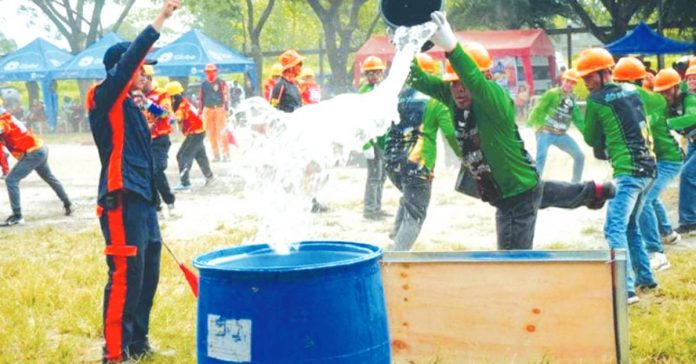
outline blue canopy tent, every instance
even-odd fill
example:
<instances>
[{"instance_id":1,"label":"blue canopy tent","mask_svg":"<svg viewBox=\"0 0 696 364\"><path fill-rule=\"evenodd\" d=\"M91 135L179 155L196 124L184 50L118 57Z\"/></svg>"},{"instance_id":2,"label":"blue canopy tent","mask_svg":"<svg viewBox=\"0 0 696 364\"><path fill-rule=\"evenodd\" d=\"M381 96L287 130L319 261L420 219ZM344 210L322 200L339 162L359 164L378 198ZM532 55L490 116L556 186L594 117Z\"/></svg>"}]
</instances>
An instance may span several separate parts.
<instances>
[{"instance_id":1,"label":"blue canopy tent","mask_svg":"<svg viewBox=\"0 0 696 364\"><path fill-rule=\"evenodd\" d=\"M57 97L55 90L51 90L51 72L73 57L70 53L57 47L43 39L38 38L28 44L3 58L0 62L0 82L7 81L35 81L40 83L43 95L45 110L49 127L54 130L57 120Z\"/></svg>"},{"instance_id":2,"label":"blue canopy tent","mask_svg":"<svg viewBox=\"0 0 696 364\"><path fill-rule=\"evenodd\" d=\"M642 22L625 36L609 44L605 45L606 49L613 54L619 55L634 54L664 54L689 53L696 50L696 43L688 43L678 41L659 35L643 22Z\"/></svg>"},{"instance_id":3,"label":"blue canopy tent","mask_svg":"<svg viewBox=\"0 0 696 364\"><path fill-rule=\"evenodd\" d=\"M53 79L103 79L107 75L102 62L104 54L109 47L124 40L112 31L96 41L76 55L71 61L67 62L61 67L55 70L52 74Z\"/></svg>"},{"instance_id":4,"label":"blue canopy tent","mask_svg":"<svg viewBox=\"0 0 696 364\"><path fill-rule=\"evenodd\" d=\"M256 66L254 61L208 37L199 30L194 29L185 33L176 40L153 53L152 57L158 60L155 70L158 75L179 77L192 76L200 78L204 78L204 66L210 62L216 65L219 73L246 73L251 80L253 85L256 85Z\"/></svg>"}]
</instances>

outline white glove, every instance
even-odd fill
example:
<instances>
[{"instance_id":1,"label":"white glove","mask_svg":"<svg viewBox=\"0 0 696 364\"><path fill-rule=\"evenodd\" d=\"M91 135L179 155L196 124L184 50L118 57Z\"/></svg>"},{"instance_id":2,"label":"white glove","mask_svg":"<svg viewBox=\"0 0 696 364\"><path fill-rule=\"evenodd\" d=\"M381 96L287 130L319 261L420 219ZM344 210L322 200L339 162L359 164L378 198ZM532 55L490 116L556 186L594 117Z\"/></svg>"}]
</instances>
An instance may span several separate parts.
<instances>
[{"instance_id":1,"label":"white glove","mask_svg":"<svg viewBox=\"0 0 696 364\"><path fill-rule=\"evenodd\" d=\"M451 52L456 46L457 40L449 23L448 22L444 13L440 11L436 11L431 14L431 19L438 27L437 31L433 35L430 40L436 45L440 46L442 48L447 52Z\"/></svg>"},{"instance_id":2,"label":"white glove","mask_svg":"<svg viewBox=\"0 0 696 364\"><path fill-rule=\"evenodd\" d=\"M363 150L363 153L366 159L370 160L375 159L375 157L374 146L373 148L372 146L367 149Z\"/></svg>"}]
</instances>

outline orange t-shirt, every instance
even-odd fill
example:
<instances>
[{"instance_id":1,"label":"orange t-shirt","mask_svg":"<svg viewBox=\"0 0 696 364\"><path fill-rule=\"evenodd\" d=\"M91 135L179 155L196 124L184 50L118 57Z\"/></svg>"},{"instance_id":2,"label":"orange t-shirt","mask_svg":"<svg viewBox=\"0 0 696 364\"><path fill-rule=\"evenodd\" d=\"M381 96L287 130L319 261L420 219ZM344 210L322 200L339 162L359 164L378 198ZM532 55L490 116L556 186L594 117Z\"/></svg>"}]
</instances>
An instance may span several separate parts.
<instances>
[{"instance_id":1,"label":"orange t-shirt","mask_svg":"<svg viewBox=\"0 0 696 364\"><path fill-rule=\"evenodd\" d=\"M23 123L15 118L9 113L9 112L0 113L0 139L13 156L18 159L22 158L24 154L32 152L42 147L43 143L42 140L35 136L33 134Z\"/></svg>"},{"instance_id":2,"label":"orange t-shirt","mask_svg":"<svg viewBox=\"0 0 696 364\"><path fill-rule=\"evenodd\" d=\"M171 100L168 94L158 89L154 89L145 95L145 96L153 102L169 112L159 117L156 117L146 111L145 114L146 118L151 131L151 136L153 139L159 136L169 135L172 130L170 122Z\"/></svg>"},{"instance_id":3,"label":"orange t-shirt","mask_svg":"<svg viewBox=\"0 0 696 364\"><path fill-rule=\"evenodd\" d=\"M198 114L198 110L185 98L183 98L175 115L175 116L179 123L181 131L184 135L199 134L205 131L201 117Z\"/></svg>"}]
</instances>

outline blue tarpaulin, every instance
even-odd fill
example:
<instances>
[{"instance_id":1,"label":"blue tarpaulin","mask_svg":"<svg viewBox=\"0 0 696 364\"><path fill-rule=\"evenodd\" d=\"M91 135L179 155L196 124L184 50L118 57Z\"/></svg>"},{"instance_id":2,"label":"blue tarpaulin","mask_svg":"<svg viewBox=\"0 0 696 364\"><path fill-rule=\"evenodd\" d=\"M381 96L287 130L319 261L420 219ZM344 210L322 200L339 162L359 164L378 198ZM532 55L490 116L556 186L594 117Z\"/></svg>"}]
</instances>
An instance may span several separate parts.
<instances>
[{"instance_id":1,"label":"blue tarpaulin","mask_svg":"<svg viewBox=\"0 0 696 364\"><path fill-rule=\"evenodd\" d=\"M613 54L619 55L636 54L664 54L689 53L696 50L696 43L688 43L678 41L659 35L643 22L642 22L625 36L609 44L604 47Z\"/></svg>"},{"instance_id":2,"label":"blue tarpaulin","mask_svg":"<svg viewBox=\"0 0 696 364\"><path fill-rule=\"evenodd\" d=\"M219 73L245 73L251 78L252 84L256 86L256 66L254 61L208 37L199 30L195 29L185 33L173 42L157 50L151 57L159 61L155 67L156 74L162 76L174 76L178 77L189 76L203 78L205 65L211 63L216 65Z\"/></svg>"},{"instance_id":3,"label":"blue tarpaulin","mask_svg":"<svg viewBox=\"0 0 696 364\"><path fill-rule=\"evenodd\" d=\"M0 60L0 81L36 81L40 83L43 95L45 110L49 127L54 130L57 120L57 98L51 84L51 72L73 57L70 53L57 47L43 39L38 38L25 46L8 55Z\"/></svg>"},{"instance_id":4,"label":"blue tarpaulin","mask_svg":"<svg viewBox=\"0 0 696 364\"><path fill-rule=\"evenodd\" d=\"M71 60L58 69L54 71L52 77L55 79L103 79L106 75L105 69L102 61L104 54L109 47L124 40L116 34L112 32L105 35L80 52Z\"/></svg>"}]
</instances>

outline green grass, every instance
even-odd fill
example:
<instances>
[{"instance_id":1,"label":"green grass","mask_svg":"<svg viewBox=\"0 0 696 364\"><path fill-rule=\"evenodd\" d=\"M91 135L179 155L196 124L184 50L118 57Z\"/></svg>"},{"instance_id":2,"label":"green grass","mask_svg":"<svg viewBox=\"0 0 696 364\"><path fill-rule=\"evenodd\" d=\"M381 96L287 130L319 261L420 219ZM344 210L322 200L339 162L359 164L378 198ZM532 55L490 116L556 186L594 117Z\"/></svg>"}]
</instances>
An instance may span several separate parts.
<instances>
[{"instance_id":1,"label":"green grass","mask_svg":"<svg viewBox=\"0 0 696 364\"><path fill-rule=\"evenodd\" d=\"M102 289L106 279L102 236L97 230L67 231L49 227L25 231L0 228L0 291L3 295L0 314L0 363L64 363L97 362L100 358ZM643 294L641 303L630 308L631 360L635 363L690 363L696 358L696 251L683 250L670 252L673 269L658 274L660 285L658 292ZM195 315L196 303L173 260L163 251L160 283L152 316L151 338L159 350L173 352L173 356L158 356L142 362L146 363L195 363ZM252 235L253 231L236 229L222 225L208 236L184 241L170 241L169 245L182 260L190 262L193 257L215 247L237 245Z\"/></svg>"}]
</instances>

